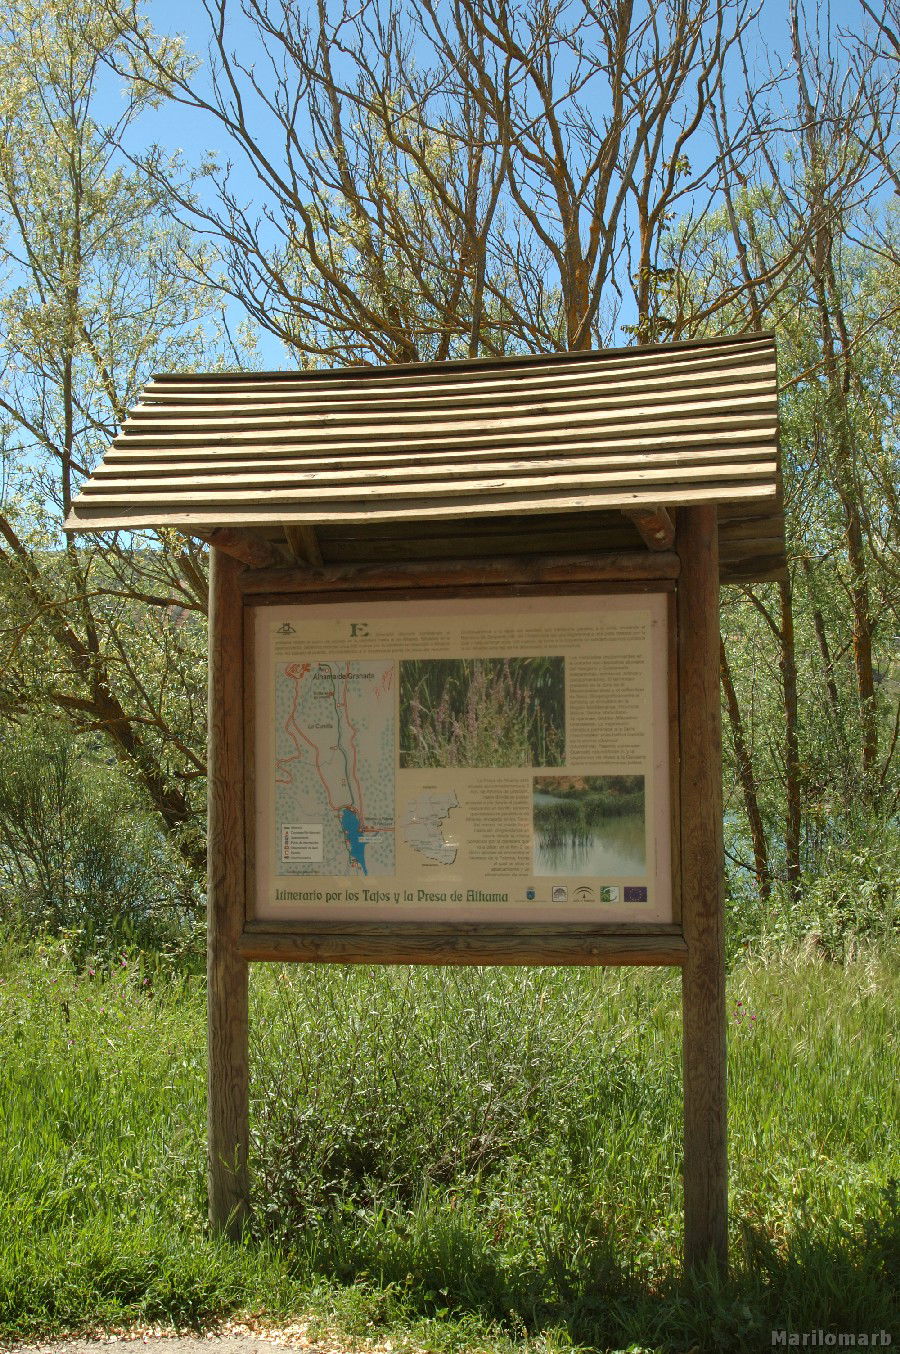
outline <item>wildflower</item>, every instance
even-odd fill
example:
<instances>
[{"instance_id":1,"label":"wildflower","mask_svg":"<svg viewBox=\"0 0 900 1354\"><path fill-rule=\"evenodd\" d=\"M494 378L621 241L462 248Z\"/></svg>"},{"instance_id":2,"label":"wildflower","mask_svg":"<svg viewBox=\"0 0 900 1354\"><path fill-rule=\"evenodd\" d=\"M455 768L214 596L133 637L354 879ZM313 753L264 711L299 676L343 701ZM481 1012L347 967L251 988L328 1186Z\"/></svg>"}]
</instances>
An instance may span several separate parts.
<instances>
[{"instance_id":1,"label":"wildflower","mask_svg":"<svg viewBox=\"0 0 900 1354\"><path fill-rule=\"evenodd\" d=\"M474 738L477 732L477 715L476 702L470 698L467 711L467 730L469 738Z\"/></svg>"}]
</instances>

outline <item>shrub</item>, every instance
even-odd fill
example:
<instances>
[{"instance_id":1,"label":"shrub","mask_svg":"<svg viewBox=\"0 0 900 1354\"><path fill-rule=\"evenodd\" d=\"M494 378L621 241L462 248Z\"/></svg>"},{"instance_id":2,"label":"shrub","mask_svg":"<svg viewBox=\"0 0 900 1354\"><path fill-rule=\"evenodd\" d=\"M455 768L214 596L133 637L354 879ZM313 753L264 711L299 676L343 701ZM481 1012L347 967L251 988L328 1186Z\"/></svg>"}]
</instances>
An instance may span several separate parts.
<instances>
[{"instance_id":1,"label":"shrub","mask_svg":"<svg viewBox=\"0 0 900 1354\"><path fill-rule=\"evenodd\" d=\"M141 805L115 763L110 764L97 749L62 726L51 722L7 728L4 757L0 763L0 917L6 929L30 935L66 933L75 961L133 945L149 949L188 944L196 929L203 900L197 884L158 826L158 820Z\"/></svg>"}]
</instances>

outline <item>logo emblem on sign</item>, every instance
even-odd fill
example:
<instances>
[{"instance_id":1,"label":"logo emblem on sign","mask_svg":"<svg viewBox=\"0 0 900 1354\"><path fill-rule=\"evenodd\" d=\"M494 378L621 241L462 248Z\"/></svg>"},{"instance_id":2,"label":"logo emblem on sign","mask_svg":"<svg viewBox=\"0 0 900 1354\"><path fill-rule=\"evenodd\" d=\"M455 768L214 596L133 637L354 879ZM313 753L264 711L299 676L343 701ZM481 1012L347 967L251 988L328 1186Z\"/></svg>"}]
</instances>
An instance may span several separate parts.
<instances>
[{"instance_id":1,"label":"logo emblem on sign","mask_svg":"<svg viewBox=\"0 0 900 1354\"><path fill-rule=\"evenodd\" d=\"M568 899L568 890L566 886L557 885L552 887L552 902L557 903L565 903Z\"/></svg>"}]
</instances>

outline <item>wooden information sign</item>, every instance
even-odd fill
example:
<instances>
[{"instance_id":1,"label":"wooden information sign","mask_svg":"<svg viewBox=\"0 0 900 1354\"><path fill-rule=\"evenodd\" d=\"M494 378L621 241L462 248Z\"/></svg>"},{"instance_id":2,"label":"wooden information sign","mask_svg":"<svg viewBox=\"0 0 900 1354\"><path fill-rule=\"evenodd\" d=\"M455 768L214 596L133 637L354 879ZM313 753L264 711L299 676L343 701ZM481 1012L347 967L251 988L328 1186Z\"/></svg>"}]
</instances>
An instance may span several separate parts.
<instances>
[{"instance_id":1,"label":"wooden information sign","mask_svg":"<svg viewBox=\"0 0 900 1354\"><path fill-rule=\"evenodd\" d=\"M248 961L462 964L659 964L683 969L685 1263L727 1262L727 1202L722 810L718 609L720 580L778 577L784 566L773 340L765 336L654 348L391 369L156 379L78 499L66 524L73 531L169 524L210 541L208 928L210 1218L215 1228L239 1236L248 1210Z\"/></svg>"}]
</instances>

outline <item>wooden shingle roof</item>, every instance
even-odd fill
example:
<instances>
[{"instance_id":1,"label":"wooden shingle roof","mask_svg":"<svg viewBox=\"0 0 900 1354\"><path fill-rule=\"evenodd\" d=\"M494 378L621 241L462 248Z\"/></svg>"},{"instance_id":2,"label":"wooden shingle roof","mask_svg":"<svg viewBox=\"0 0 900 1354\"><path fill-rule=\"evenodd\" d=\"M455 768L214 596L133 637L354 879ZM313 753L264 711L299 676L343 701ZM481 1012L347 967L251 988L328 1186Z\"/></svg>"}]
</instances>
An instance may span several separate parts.
<instances>
[{"instance_id":1,"label":"wooden shingle roof","mask_svg":"<svg viewBox=\"0 0 900 1354\"><path fill-rule=\"evenodd\" d=\"M153 377L74 503L65 528L83 531L169 526L202 535L220 529L250 529L274 539L288 528L314 528L325 563L401 558L415 551L439 557L515 550L520 537L533 549L579 548L585 535L596 550L639 541L635 527L621 515L702 503L719 505L723 578L774 577L785 565L778 455L777 393L774 339L764 336L522 358L284 373L169 374Z\"/></svg>"}]
</instances>

